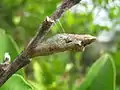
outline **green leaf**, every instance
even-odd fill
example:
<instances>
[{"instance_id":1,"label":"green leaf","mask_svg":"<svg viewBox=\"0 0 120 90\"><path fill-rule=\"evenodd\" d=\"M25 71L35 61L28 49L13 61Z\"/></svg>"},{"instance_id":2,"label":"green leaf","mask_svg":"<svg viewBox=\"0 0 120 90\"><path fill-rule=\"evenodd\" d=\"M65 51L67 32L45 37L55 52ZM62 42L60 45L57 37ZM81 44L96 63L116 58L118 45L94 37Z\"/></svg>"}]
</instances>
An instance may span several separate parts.
<instances>
[{"instance_id":1,"label":"green leaf","mask_svg":"<svg viewBox=\"0 0 120 90\"><path fill-rule=\"evenodd\" d=\"M8 52L10 54L11 58L11 60L15 60L14 59L18 54L18 48L15 42L12 38L11 36L7 35L3 29L0 29L0 60L3 60L5 52Z\"/></svg>"},{"instance_id":2,"label":"green leaf","mask_svg":"<svg viewBox=\"0 0 120 90\"><path fill-rule=\"evenodd\" d=\"M12 38L12 37L6 34L4 30L0 28L0 62L2 62L4 57L5 52L8 52L10 54L11 60L12 62L15 58L19 53L18 52L18 48L16 43ZM18 73L22 75L23 75L23 71L21 70L16 73Z\"/></svg>"},{"instance_id":3,"label":"green leaf","mask_svg":"<svg viewBox=\"0 0 120 90\"><path fill-rule=\"evenodd\" d=\"M0 88L0 90L32 90L32 87L27 83L29 82L26 82L24 78L20 75L16 74L15 74Z\"/></svg>"},{"instance_id":4,"label":"green leaf","mask_svg":"<svg viewBox=\"0 0 120 90\"><path fill-rule=\"evenodd\" d=\"M115 90L115 82L116 74L115 65L111 57L112 56L110 56L106 54L106 55L103 56L98 60L94 63L87 75L85 79L80 86L80 87L77 88L77 90Z\"/></svg>"},{"instance_id":5,"label":"green leaf","mask_svg":"<svg viewBox=\"0 0 120 90\"><path fill-rule=\"evenodd\" d=\"M74 17L71 12L67 12L69 13L65 15L68 15L66 16L66 20L68 24L68 26L72 27L71 26L75 23L75 21Z\"/></svg>"}]
</instances>

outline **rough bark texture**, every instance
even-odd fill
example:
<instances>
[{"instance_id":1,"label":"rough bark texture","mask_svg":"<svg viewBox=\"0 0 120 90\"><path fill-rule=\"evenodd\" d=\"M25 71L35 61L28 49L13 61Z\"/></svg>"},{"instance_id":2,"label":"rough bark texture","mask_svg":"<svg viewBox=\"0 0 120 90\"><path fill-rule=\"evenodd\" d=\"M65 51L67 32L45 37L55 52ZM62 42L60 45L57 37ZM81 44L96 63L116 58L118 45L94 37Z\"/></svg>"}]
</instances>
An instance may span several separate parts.
<instances>
[{"instance_id":1,"label":"rough bark texture","mask_svg":"<svg viewBox=\"0 0 120 90\"><path fill-rule=\"evenodd\" d=\"M26 47L27 50L26 51L30 52L31 49L36 47L36 46L38 42L38 41L42 41L45 35L45 33L46 35L48 31L49 32L51 26L63 15L65 11L69 9L73 6L79 3L81 0L63 0L63 2L60 7L58 7L54 13L49 17L47 16L45 20L44 20L42 24L38 30L37 34L35 36L28 45L27 49Z\"/></svg>"},{"instance_id":2,"label":"rough bark texture","mask_svg":"<svg viewBox=\"0 0 120 90\"><path fill-rule=\"evenodd\" d=\"M73 34L69 34L63 33L65 34L58 34L46 40L41 43L40 43L35 47L37 48L34 48L31 55L32 57L39 56L43 56L48 55L59 52L70 51L83 51L86 45L87 45L93 42L93 41L97 38L90 35L83 35Z\"/></svg>"},{"instance_id":3,"label":"rough bark texture","mask_svg":"<svg viewBox=\"0 0 120 90\"><path fill-rule=\"evenodd\" d=\"M28 60L32 57L38 56L41 55L46 55L51 54L55 52L58 52L68 50L74 49L75 50L79 49L82 50L82 48L88 44L90 44L93 40L94 39L89 37L87 40L86 37L87 36L81 35L82 36L76 35L71 35L73 34L66 35L68 34L58 35L59 38L56 38L55 42L53 38L53 41L54 45L53 44L54 48L51 47L52 43L51 39L49 39L42 43L40 42L42 41L44 37L50 29L53 24L62 16L64 12L81 1L82 0L64 0L60 7L58 7L54 13L49 17L47 16L38 30L38 31L34 37L30 42L28 45L19 56L17 56L13 62L9 64L6 65L0 64L0 86L2 86L14 73L26 65L29 64L30 60ZM44 54L42 54L42 50L45 50ZM58 44L56 44L58 40L59 40ZM49 52L49 53L47 52L48 50ZM58 46L60 45L61 47ZM67 39L66 37L67 35ZM54 38L56 37L52 37ZM56 46L56 50L55 48ZM80 39L77 39L78 38Z\"/></svg>"}]
</instances>

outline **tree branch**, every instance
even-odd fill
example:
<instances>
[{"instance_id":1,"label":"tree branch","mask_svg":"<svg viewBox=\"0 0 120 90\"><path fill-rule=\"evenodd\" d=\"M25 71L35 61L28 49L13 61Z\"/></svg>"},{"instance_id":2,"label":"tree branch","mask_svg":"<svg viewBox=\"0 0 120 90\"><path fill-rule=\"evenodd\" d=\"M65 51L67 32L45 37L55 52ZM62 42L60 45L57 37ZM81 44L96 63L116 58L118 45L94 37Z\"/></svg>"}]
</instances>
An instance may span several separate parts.
<instances>
[{"instance_id":1,"label":"tree branch","mask_svg":"<svg viewBox=\"0 0 120 90\"><path fill-rule=\"evenodd\" d=\"M45 20L43 22L41 26L38 30L38 32L28 45L27 47L27 51L30 52L32 48L35 48L39 40L39 42L41 42L45 35L45 33L46 35L48 31L49 32L51 26L63 15L65 11L69 9L73 6L79 3L81 0L64 0L60 7L58 7L54 13L49 17L47 16Z\"/></svg>"},{"instance_id":2,"label":"tree branch","mask_svg":"<svg viewBox=\"0 0 120 90\"><path fill-rule=\"evenodd\" d=\"M91 43L95 40L96 40L96 37L94 37L90 35L83 35L73 34L69 34L63 33L65 34L58 34L50 38L49 38L41 43L38 43L36 47L36 49L35 47L32 51L31 57L42 56L48 55L59 52L70 51L83 51L86 45L90 44Z\"/></svg>"},{"instance_id":3,"label":"tree branch","mask_svg":"<svg viewBox=\"0 0 120 90\"><path fill-rule=\"evenodd\" d=\"M62 16L64 12L81 1L82 0L64 0L60 7L58 7L54 13L49 17L46 17L46 18L43 22L41 26L38 30L38 31L35 36L30 42L28 45L19 56L15 58L15 59L12 63L5 65L1 65L0 63L0 86L2 86L14 73L26 65L29 64L30 60L28 60L32 57L38 56L41 55L46 55L51 54L57 52L68 50L72 50L71 49L75 50L79 49L77 50L82 50L86 45L91 43L93 39L93 38L86 39L86 36L82 35L78 35L66 34L55 36L50 39L47 40L42 43L41 43L45 35L46 35L48 31L49 32L50 29L53 24ZM53 51L49 45L52 45L52 40L54 37L55 39L55 41L53 41L54 42L54 46ZM43 54L42 51L43 50L49 51L49 53L44 52ZM59 45L55 44L58 40L62 40L58 42ZM59 38L63 37L62 38L62 39ZM79 37L79 39L76 38ZM46 47L44 46L45 44L46 46ZM59 47L60 44L61 47ZM56 49L54 48L57 47ZM66 37L67 35L67 39ZM72 43L71 41L72 39ZM39 41L40 43L38 43Z\"/></svg>"}]
</instances>

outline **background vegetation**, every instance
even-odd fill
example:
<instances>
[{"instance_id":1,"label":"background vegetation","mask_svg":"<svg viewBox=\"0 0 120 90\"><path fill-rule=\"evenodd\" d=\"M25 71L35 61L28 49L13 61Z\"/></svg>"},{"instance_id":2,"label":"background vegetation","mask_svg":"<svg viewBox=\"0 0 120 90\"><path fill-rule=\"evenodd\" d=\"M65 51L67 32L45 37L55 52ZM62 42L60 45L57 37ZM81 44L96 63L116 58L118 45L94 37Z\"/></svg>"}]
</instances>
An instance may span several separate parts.
<instances>
[{"instance_id":1,"label":"background vegetation","mask_svg":"<svg viewBox=\"0 0 120 90\"><path fill-rule=\"evenodd\" d=\"M51 36L60 33L66 33L85 34L89 34L97 36L97 41L86 48L84 52L68 52L58 53L53 55L34 58L30 64L23 69L19 71L8 80L0 89L1 90L120 90L120 59L119 61L120 55L120 0L83 0L79 5L75 6L66 12L64 16L55 24L47 36ZM59 4L60 6L61 0L1 0L0 3L0 63L3 60L5 52L9 52L12 61L23 49L25 45L26 46L28 42L33 36L37 30L38 26L43 21L45 17L50 15L56 8Z\"/></svg>"}]
</instances>

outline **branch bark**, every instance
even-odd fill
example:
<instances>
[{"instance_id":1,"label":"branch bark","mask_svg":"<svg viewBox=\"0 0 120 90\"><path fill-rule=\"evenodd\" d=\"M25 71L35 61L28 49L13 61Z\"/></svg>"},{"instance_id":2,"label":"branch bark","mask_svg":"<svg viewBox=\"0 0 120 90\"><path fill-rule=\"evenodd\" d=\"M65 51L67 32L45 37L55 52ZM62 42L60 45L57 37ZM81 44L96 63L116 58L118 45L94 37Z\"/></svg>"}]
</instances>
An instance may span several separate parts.
<instances>
[{"instance_id":1,"label":"branch bark","mask_svg":"<svg viewBox=\"0 0 120 90\"><path fill-rule=\"evenodd\" d=\"M96 37L89 35L84 35L72 34L68 34L64 33L62 34L58 34L50 38L49 38L41 43L38 43L36 47L36 49L35 47L32 51L31 57L42 56L48 55L59 52L70 51L75 51L75 52L79 51L83 51L86 45L90 44L91 43L95 40L96 40Z\"/></svg>"},{"instance_id":2,"label":"branch bark","mask_svg":"<svg viewBox=\"0 0 120 90\"><path fill-rule=\"evenodd\" d=\"M43 42L42 41L44 37L49 31L52 25L62 16L65 11L69 9L73 6L79 3L82 0L64 0L60 7L58 7L54 13L49 17L46 17L42 24L38 30L38 31L34 37L30 42L26 48L21 52L19 56L17 56L13 62L9 64L5 65L0 65L0 86L2 86L15 72L22 68L26 65L30 63L30 58L42 55L46 55L51 54L57 52L59 52L69 50L78 50L82 51L85 46L93 42L94 39L95 41L95 37L94 37L87 35L81 35L65 34L57 35Z\"/></svg>"}]
</instances>

